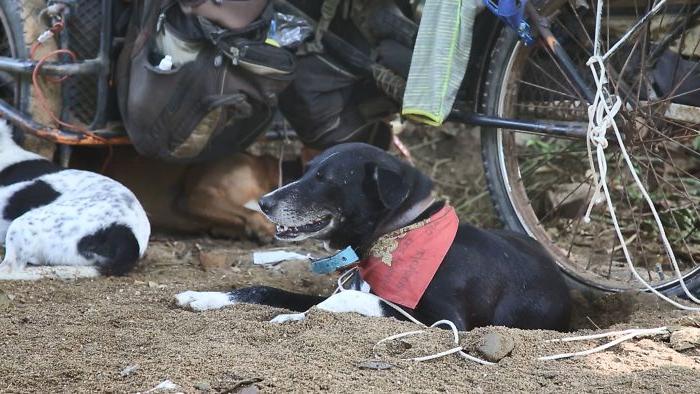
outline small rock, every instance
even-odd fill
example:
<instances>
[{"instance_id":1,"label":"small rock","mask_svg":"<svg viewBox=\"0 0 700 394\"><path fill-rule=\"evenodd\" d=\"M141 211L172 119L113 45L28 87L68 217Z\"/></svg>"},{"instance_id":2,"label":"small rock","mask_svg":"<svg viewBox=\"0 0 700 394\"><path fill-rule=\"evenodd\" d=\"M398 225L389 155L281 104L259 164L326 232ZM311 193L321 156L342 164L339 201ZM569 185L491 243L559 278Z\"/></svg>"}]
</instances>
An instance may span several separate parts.
<instances>
[{"instance_id":1,"label":"small rock","mask_svg":"<svg viewBox=\"0 0 700 394\"><path fill-rule=\"evenodd\" d=\"M680 329L673 332L670 337L670 343L672 348L677 351L689 350L700 346L700 328L688 327L684 327Z\"/></svg>"},{"instance_id":2,"label":"small rock","mask_svg":"<svg viewBox=\"0 0 700 394\"><path fill-rule=\"evenodd\" d=\"M10 301L12 301L11 297L2 290L0 290L0 310L8 309L10 306L12 302Z\"/></svg>"},{"instance_id":3,"label":"small rock","mask_svg":"<svg viewBox=\"0 0 700 394\"><path fill-rule=\"evenodd\" d=\"M241 394L255 394L259 393L259 390L257 386L253 385L250 385L240 388L240 390L236 393Z\"/></svg>"},{"instance_id":4,"label":"small rock","mask_svg":"<svg viewBox=\"0 0 700 394\"><path fill-rule=\"evenodd\" d=\"M159 384L155 387L149 390L148 392L169 391L180 389L178 385L169 380L165 380Z\"/></svg>"},{"instance_id":5,"label":"small rock","mask_svg":"<svg viewBox=\"0 0 700 394\"><path fill-rule=\"evenodd\" d=\"M487 360L493 362L497 362L510 354L515 346L513 338L508 335L497 332L492 332L485 335L479 342L476 350Z\"/></svg>"},{"instance_id":6,"label":"small rock","mask_svg":"<svg viewBox=\"0 0 700 394\"><path fill-rule=\"evenodd\" d=\"M700 319L697 318L693 316L686 315L681 318L679 323L683 326L697 327L700 328Z\"/></svg>"},{"instance_id":7,"label":"small rock","mask_svg":"<svg viewBox=\"0 0 700 394\"><path fill-rule=\"evenodd\" d=\"M212 388L217 392L220 392L242 394L255 394L259 392L258 387L254 384L260 382L264 379L258 378L253 378L240 380L239 377L234 376L221 382Z\"/></svg>"},{"instance_id":8,"label":"small rock","mask_svg":"<svg viewBox=\"0 0 700 394\"><path fill-rule=\"evenodd\" d=\"M539 373L540 375L546 379L553 379L559 376L559 372L555 370L541 370Z\"/></svg>"},{"instance_id":9,"label":"small rock","mask_svg":"<svg viewBox=\"0 0 700 394\"><path fill-rule=\"evenodd\" d=\"M370 360L366 361L363 361L357 364L357 367L361 369L365 369L382 370L390 369L394 366L390 364L382 361L376 360Z\"/></svg>"},{"instance_id":10,"label":"small rock","mask_svg":"<svg viewBox=\"0 0 700 394\"><path fill-rule=\"evenodd\" d=\"M148 283L148 287L150 288L154 288L158 287L158 284L157 283L153 281L149 281Z\"/></svg>"},{"instance_id":11,"label":"small rock","mask_svg":"<svg viewBox=\"0 0 700 394\"><path fill-rule=\"evenodd\" d=\"M199 253L199 261L201 266L203 270L208 271L212 271L228 269L230 266L228 257L228 253L211 251L207 252L203 251Z\"/></svg>"},{"instance_id":12,"label":"small rock","mask_svg":"<svg viewBox=\"0 0 700 394\"><path fill-rule=\"evenodd\" d=\"M203 381L202 382L198 382L194 384L194 388L201 391L208 391L212 388L211 387L210 383Z\"/></svg>"},{"instance_id":13,"label":"small rock","mask_svg":"<svg viewBox=\"0 0 700 394\"><path fill-rule=\"evenodd\" d=\"M120 376L122 377L126 377L134 373L139 367L138 365L130 365L126 367L120 372Z\"/></svg>"}]
</instances>

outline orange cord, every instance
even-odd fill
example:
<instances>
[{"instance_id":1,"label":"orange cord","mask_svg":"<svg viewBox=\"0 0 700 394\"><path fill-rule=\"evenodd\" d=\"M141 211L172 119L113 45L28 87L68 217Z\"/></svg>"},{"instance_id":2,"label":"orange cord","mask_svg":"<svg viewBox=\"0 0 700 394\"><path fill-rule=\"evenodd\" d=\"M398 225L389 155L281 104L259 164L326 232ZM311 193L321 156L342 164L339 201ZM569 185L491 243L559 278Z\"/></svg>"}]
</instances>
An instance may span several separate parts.
<instances>
[{"instance_id":1,"label":"orange cord","mask_svg":"<svg viewBox=\"0 0 700 394\"><path fill-rule=\"evenodd\" d=\"M411 165L415 165L410 151L403 143L397 135L392 133L392 143L407 160Z\"/></svg>"},{"instance_id":2,"label":"orange cord","mask_svg":"<svg viewBox=\"0 0 700 394\"><path fill-rule=\"evenodd\" d=\"M36 96L41 107L49 115L56 125L62 126L71 130L91 137L105 144L108 149L108 154L101 168L101 173L105 172L113 156L113 147L109 140L102 137L82 126L61 121L57 115L50 109L39 80L40 71L45 62L50 58L61 54L65 54L71 57L74 62L77 60L76 54L68 49L59 49L50 52L39 59L32 73L32 83L36 92ZM46 80L53 83L60 83L66 80L69 76L63 76L58 78L52 77L45 77ZM36 52L36 51L43 43L36 41L32 46L30 50L30 55L33 60ZM50 29L54 34L60 32L63 28L63 23L57 23Z\"/></svg>"}]
</instances>

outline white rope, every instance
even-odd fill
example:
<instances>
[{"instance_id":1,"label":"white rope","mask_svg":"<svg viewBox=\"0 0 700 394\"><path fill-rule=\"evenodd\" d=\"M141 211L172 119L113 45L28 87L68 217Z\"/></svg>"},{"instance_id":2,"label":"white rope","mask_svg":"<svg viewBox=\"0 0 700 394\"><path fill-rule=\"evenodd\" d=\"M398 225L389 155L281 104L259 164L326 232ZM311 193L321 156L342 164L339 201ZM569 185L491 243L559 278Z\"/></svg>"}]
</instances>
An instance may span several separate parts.
<instances>
[{"instance_id":1,"label":"white rope","mask_svg":"<svg viewBox=\"0 0 700 394\"><path fill-rule=\"evenodd\" d=\"M606 86L608 82L604 61L607 56L631 36L633 28L618 41L614 47L603 57L600 53L600 34L602 15L603 1L599 0L597 6L594 48L594 52L587 63L591 70L596 87L594 101L588 108L589 119L587 145L589 163L594 175L594 193L584 217L586 223L590 222L590 216L593 206L598 203L601 190L604 194L608 209L618 238L629 268L633 275L645 288L665 301L681 309L693 311L700 311L700 307L692 307L681 304L664 295L650 285L638 272L635 267L620 228L606 181L607 177L607 162L605 156L605 149L608 145L606 134L608 129L612 127L620 150L635 182L651 211L658 228L665 251L669 257L675 273L684 292L689 299L696 303L700 303L700 299L696 298L688 289L653 201L639 178L626 149L621 135L614 119L622 106L622 102L619 96L609 94ZM665 0L660 0L642 20L646 20L659 11ZM595 147L598 171L595 167L591 145Z\"/></svg>"},{"instance_id":2,"label":"white rope","mask_svg":"<svg viewBox=\"0 0 700 394\"><path fill-rule=\"evenodd\" d=\"M463 351L463 347L459 345L459 333L454 323L448 320L441 320L431 324L430 329L442 325L446 325L450 327L453 334L454 344L459 346L430 355L401 359L405 361L417 361L419 362L431 360L443 357L452 354L458 353L463 357L475 362L485 365L493 365L494 363L477 358L468 354ZM379 341L374 345L373 350L375 358L379 358L376 352L376 347L385 342L416 335L422 334L426 332L426 330L417 330L393 335L385 338Z\"/></svg>"},{"instance_id":3,"label":"white rope","mask_svg":"<svg viewBox=\"0 0 700 394\"><path fill-rule=\"evenodd\" d=\"M459 332L453 322L446 320L441 320L432 324L429 328L433 328L441 325L445 325L449 326L453 334L454 343L456 347L440 352L424 356L401 359L404 361L416 361L420 362L437 359L448 355L456 353L462 357L471 361L484 365L494 365L494 363L487 361L471 355L465 352L463 347L459 345ZM379 358L376 352L376 347L385 342L391 341L402 338L426 333L426 330L416 330L389 336L379 341L374 345L373 350L375 358ZM426 328L424 324L410 317L414 322ZM388 303L393 307L396 306L390 303Z\"/></svg>"},{"instance_id":4,"label":"white rope","mask_svg":"<svg viewBox=\"0 0 700 394\"><path fill-rule=\"evenodd\" d=\"M634 329L630 329L619 331L609 332L589 335L552 339L545 341L549 343L554 342L567 342L589 340L596 339L605 338L613 336L624 335L640 330L641 329L635 328Z\"/></svg>"},{"instance_id":5,"label":"white rope","mask_svg":"<svg viewBox=\"0 0 700 394\"><path fill-rule=\"evenodd\" d=\"M602 351L635 337L645 335L659 335L668 333L668 329L664 327L659 328L626 330L628 333L612 341L594 348L582 351L569 353L565 353L548 356L539 357L538 360L545 361L557 360L559 359L585 356ZM581 340L578 338L567 338L570 340Z\"/></svg>"},{"instance_id":6,"label":"white rope","mask_svg":"<svg viewBox=\"0 0 700 394\"><path fill-rule=\"evenodd\" d=\"M395 310L410 321L424 328L433 328L442 325L447 325L451 328L454 338L455 345L459 345L459 332L453 322L449 320L441 320L434 323L429 327L412 316L401 307L372 293L368 293ZM408 359L403 359L407 361L425 361L439 358L456 353L466 359L485 365L494 365L490 362L467 354L461 346L460 346L441 352L430 355ZM338 280L338 287L334 294L347 290L344 286L346 282L350 279L352 275L358 269L355 267L343 273ZM415 335L426 332L426 330L417 330L390 336L381 340L374 345L373 350L381 343L397 339L408 336ZM377 356L375 351L375 358Z\"/></svg>"},{"instance_id":7,"label":"white rope","mask_svg":"<svg viewBox=\"0 0 700 394\"><path fill-rule=\"evenodd\" d=\"M484 365L495 365L495 363L484 360L466 353L463 347L459 345L459 332L453 322L446 319L438 321L428 326L416 319L399 306L372 293L368 293L395 310L412 322L425 329L395 334L380 340L373 347L374 358L380 358L376 351L377 346L383 343L407 337L427 333L426 329L446 325L450 327L455 347L444 351L424 356L401 359L405 361L414 361L419 362L437 359L448 355L455 354L465 359ZM621 337L599 346L579 352L557 354L536 358L541 361L547 361L584 356L605 350L618 344L638 336L660 335L669 333L667 326L649 329L641 329L637 328L584 336L568 337L548 340L544 342L565 342L589 340L617 336ZM350 279L357 268L355 267L343 273L338 279L338 287L334 294L348 290L344 286Z\"/></svg>"}]
</instances>

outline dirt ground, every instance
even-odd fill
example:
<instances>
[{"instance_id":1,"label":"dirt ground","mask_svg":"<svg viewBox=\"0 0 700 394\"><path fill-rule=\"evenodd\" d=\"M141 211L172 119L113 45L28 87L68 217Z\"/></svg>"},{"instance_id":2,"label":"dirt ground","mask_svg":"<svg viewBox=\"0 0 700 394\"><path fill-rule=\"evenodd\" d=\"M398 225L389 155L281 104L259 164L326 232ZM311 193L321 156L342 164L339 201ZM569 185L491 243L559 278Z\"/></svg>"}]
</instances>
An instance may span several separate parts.
<instances>
[{"instance_id":1,"label":"dirt ground","mask_svg":"<svg viewBox=\"0 0 700 394\"><path fill-rule=\"evenodd\" d=\"M675 334L634 339L592 356L556 361L536 361L537 356L581 350L600 345L605 340L559 343L545 342L566 334L488 327L460 334L460 343L470 353L478 355L476 348L484 336L496 334L513 340L513 351L494 366L482 366L453 355L421 363L400 360L452 348L449 331L436 330L375 348L376 343L387 336L416 329L415 325L386 318L366 318L352 314L334 315L314 310L306 321L275 325L267 321L283 310L241 304L218 311L196 313L176 308L173 295L183 290L223 290L253 284L264 284L315 294L328 294L335 287L335 277L312 275L304 261L286 262L272 268L252 265L251 251L276 247L322 255L317 244L259 246L253 243L194 238L173 238L160 235L153 238L147 256L135 272L126 277L71 281L46 280L32 283L0 282L0 392L148 392L167 379L178 387L173 392L382 392L647 392L692 391L700 379L700 344L690 342L680 348L676 332L700 332L700 314L677 311L657 302L653 296L622 294L600 299L581 300L574 319L575 335L585 335L612 329L671 327ZM437 141L412 142L414 149L456 149L455 161L435 166L435 162L419 162L424 169L434 168L435 175L453 174L466 183L450 187L464 187L462 216L479 223L493 224L477 163L469 167L459 166L478 157L478 140L470 136L455 144L448 135ZM379 359L387 369L372 369L366 361Z\"/></svg>"},{"instance_id":2,"label":"dirt ground","mask_svg":"<svg viewBox=\"0 0 700 394\"><path fill-rule=\"evenodd\" d=\"M461 334L461 343L473 354L477 342L490 332L500 332L514 340L514 351L496 366L481 366L453 355L439 360L418 363L399 360L451 348L449 333L439 330L407 339L398 345L378 347L379 359L393 365L387 370L361 369L360 364L374 358L373 345L385 336L416 329L413 324L389 319L312 312L307 321L276 325L267 321L283 310L241 304L219 311L196 313L179 309L173 305L173 295L184 290L221 290L252 284L267 284L319 294L329 293L335 284L333 278L312 276L304 262L287 262L270 269L252 265L250 252L257 246L202 239L152 242L148 257L136 272L127 277L66 282L50 280L33 283L0 283L7 300L0 310L0 392L143 392L169 379L183 392L225 392L252 391L409 392L502 392L533 391L660 392L695 387L700 379L700 352L694 347L679 353L671 348L667 337L662 336L630 341L605 352L579 359L543 362L533 360L537 356L580 350L604 343L598 340L574 344L546 343L547 339L562 337L561 333L493 328L484 328ZM578 335L596 332L595 326L617 328L670 326L700 327L700 315L679 312L658 304L653 297L622 295L596 301L577 314ZM209 260L218 255L230 268L204 271L200 262ZM309 244L294 249L316 252Z\"/></svg>"}]
</instances>

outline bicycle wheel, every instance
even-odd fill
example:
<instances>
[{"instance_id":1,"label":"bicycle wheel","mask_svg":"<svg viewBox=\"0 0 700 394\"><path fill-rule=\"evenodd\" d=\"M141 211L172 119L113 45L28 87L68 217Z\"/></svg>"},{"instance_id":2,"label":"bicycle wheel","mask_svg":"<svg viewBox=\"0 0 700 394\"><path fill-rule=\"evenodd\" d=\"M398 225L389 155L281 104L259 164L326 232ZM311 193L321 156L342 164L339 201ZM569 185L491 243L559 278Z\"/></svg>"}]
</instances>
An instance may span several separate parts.
<instances>
[{"instance_id":1,"label":"bicycle wheel","mask_svg":"<svg viewBox=\"0 0 700 394\"><path fill-rule=\"evenodd\" d=\"M40 23L39 14L46 6L46 0L7 0L0 2L0 56L28 59L31 44L47 27ZM50 122L50 118L40 106L35 97L35 90L31 83L31 76L19 76L4 72L0 72L0 97L7 102L24 113L31 114L36 121L46 124ZM55 146L49 142L26 134L22 139L22 143L25 148L38 153L48 158L52 158ZM59 113L60 103L60 88L55 84L42 86L48 105L55 113ZM36 56L40 57L57 48L54 40L48 40L37 52Z\"/></svg>"},{"instance_id":2,"label":"bicycle wheel","mask_svg":"<svg viewBox=\"0 0 700 394\"><path fill-rule=\"evenodd\" d=\"M616 118L632 161L645 187L652 196L688 287L696 292L700 285L700 160L700 25L700 6L694 1L668 1L665 6L615 52L606 63L610 92L620 96L625 104ZM482 152L489 189L497 211L507 228L534 236L549 250L572 283L588 288L610 292L643 288L630 273L604 201L595 205L588 224L582 219L593 196L593 176L588 163L586 141L523 134L504 129L483 129L482 134ZM588 123L587 105L542 44L524 47L510 29L503 29L492 51L488 75L485 81L482 104L486 113L512 118L559 122L569 121ZM679 282L661 243L654 219L624 162L618 145L611 143L606 150L608 169L607 182L625 241L637 271L657 289L671 295L681 294ZM597 1L590 0L549 1L540 12L551 21L551 30L589 83L593 87L591 72L586 63L592 53ZM601 29L602 50L606 51L654 5L652 0L605 1Z\"/></svg>"}]
</instances>

